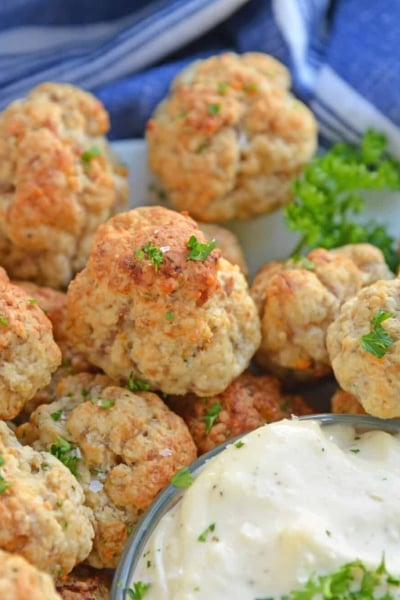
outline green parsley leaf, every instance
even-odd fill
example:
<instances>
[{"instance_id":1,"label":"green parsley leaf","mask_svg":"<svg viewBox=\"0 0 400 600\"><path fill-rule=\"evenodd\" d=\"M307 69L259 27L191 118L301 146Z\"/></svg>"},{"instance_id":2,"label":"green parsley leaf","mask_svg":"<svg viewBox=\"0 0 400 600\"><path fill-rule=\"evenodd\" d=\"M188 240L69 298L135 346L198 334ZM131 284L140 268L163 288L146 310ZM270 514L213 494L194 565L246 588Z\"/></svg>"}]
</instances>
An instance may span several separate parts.
<instances>
[{"instance_id":1,"label":"green parsley leaf","mask_svg":"<svg viewBox=\"0 0 400 600\"><path fill-rule=\"evenodd\" d=\"M210 253L215 249L217 245L215 240L208 242L203 243L198 241L196 237L193 234L188 241L186 247L191 250L188 254L187 258L191 260L203 261L206 260Z\"/></svg>"},{"instance_id":2,"label":"green parsley leaf","mask_svg":"<svg viewBox=\"0 0 400 600\"><path fill-rule=\"evenodd\" d=\"M240 440L238 441L234 444L235 447L239 449L243 447L245 445L243 441Z\"/></svg>"},{"instance_id":3,"label":"green parsley leaf","mask_svg":"<svg viewBox=\"0 0 400 600\"><path fill-rule=\"evenodd\" d=\"M205 414L203 418L205 423L205 432L207 436L211 429L218 417L222 409L222 405L218 402L216 402L206 409Z\"/></svg>"},{"instance_id":4,"label":"green parsley leaf","mask_svg":"<svg viewBox=\"0 0 400 600\"><path fill-rule=\"evenodd\" d=\"M1 453L0 456L0 466L3 466L5 464L5 460L3 455Z\"/></svg>"},{"instance_id":5,"label":"green parsley leaf","mask_svg":"<svg viewBox=\"0 0 400 600\"><path fill-rule=\"evenodd\" d=\"M164 261L164 255L160 247L153 245L150 241L145 244L143 248L139 249L136 253L136 257L142 260L147 257L152 263L156 272L158 271L159 267Z\"/></svg>"},{"instance_id":6,"label":"green parsley leaf","mask_svg":"<svg viewBox=\"0 0 400 600\"><path fill-rule=\"evenodd\" d=\"M302 175L295 180L293 187L295 198L284 210L285 220L290 229L301 234L301 238L292 254L296 254L305 248L323 247L329 249L351 243L369 242L381 249L390 268L395 272L400 261L393 238L389 235L384 226L372 221L360 224L354 217L363 211L365 203L360 190L400 190L400 163L386 153L387 143L384 136L372 130L368 130L364 136L360 147L344 143L335 144L325 154L314 157L307 165Z\"/></svg>"},{"instance_id":7,"label":"green parsley leaf","mask_svg":"<svg viewBox=\"0 0 400 600\"><path fill-rule=\"evenodd\" d=\"M205 542L206 541L209 534L215 531L215 523L211 523L198 537L197 540L201 542Z\"/></svg>"},{"instance_id":8,"label":"green parsley leaf","mask_svg":"<svg viewBox=\"0 0 400 600\"><path fill-rule=\"evenodd\" d=\"M88 150L84 151L81 155L81 159L84 163L89 164L92 159L101 155L101 151L100 150L97 146L93 145Z\"/></svg>"},{"instance_id":9,"label":"green parsley leaf","mask_svg":"<svg viewBox=\"0 0 400 600\"><path fill-rule=\"evenodd\" d=\"M131 392L140 391L147 391L151 389L151 384L145 380L139 378L135 378L135 377L132 371L129 376L128 381L126 386Z\"/></svg>"},{"instance_id":10,"label":"green parsley leaf","mask_svg":"<svg viewBox=\"0 0 400 600\"><path fill-rule=\"evenodd\" d=\"M54 455L57 458L70 470L73 475L77 475L77 466L79 459L77 452L77 446L69 442L65 439L61 437L58 437L56 442L50 446L50 453Z\"/></svg>"},{"instance_id":11,"label":"green parsley leaf","mask_svg":"<svg viewBox=\"0 0 400 600\"><path fill-rule=\"evenodd\" d=\"M166 320L170 321L174 320L175 316L174 312L172 311L167 311L165 314L165 316Z\"/></svg>"},{"instance_id":12,"label":"green parsley leaf","mask_svg":"<svg viewBox=\"0 0 400 600\"><path fill-rule=\"evenodd\" d=\"M193 482L193 476L188 467L183 467L174 474L171 479L171 484L178 488L187 488L191 486Z\"/></svg>"},{"instance_id":13,"label":"green parsley leaf","mask_svg":"<svg viewBox=\"0 0 400 600\"><path fill-rule=\"evenodd\" d=\"M319 576L313 574L302 587L282 597L281 600L331 600L372 600L376 599L385 600L394 600L399 597L399 593L400 581L399 577L392 577L387 571L383 560L376 569L368 570L360 560L355 560L344 565L332 573ZM269 600L266 598L258 598L257 600Z\"/></svg>"},{"instance_id":14,"label":"green parsley leaf","mask_svg":"<svg viewBox=\"0 0 400 600\"><path fill-rule=\"evenodd\" d=\"M82 388L81 393L81 395L85 398L89 396L90 392L91 391L85 388Z\"/></svg>"},{"instance_id":15,"label":"green parsley leaf","mask_svg":"<svg viewBox=\"0 0 400 600\"><path fill-rule=\"evenodd\" d=\"M228 84L224 82L220 82L218 85L218 86L217 90L220 95L224 95L227 93L228 89Z\"/></svg>"},{"instance_id":16,"label":"green parsley leaf","mask_svg":"<svg viewBox=\"0 0 400 600\"><path fill-rule=\"evenodd\" d=\"M104 409L107 409L112 407L115 406L115 401L112 399L103 399L99 397L95 397L97 398L91 398L90 402L94 405Z\"/></svg>"},{"instance_id":17,"label":"green parsley leaf","mask_svg":"<svg viewBox=\"0 0 400 600\"><path fill-rule=\"evenodd\" d=\"M213 116L219 113L221 108L221 105L217 103L213 103L208 105L208 114L212 116Z\"/></svg>"},{"instance_id":18,"label":"green parsley leaf","mask_svg":"<svg viewBox=\"0 0 400 600\"><path fill-rule=\"evenodd\" d=\"M7 319L7 318L2 315L0 315L0 325L2 325L4 327L9 327L9 323Z\"/></svg>"},{"instance_id":19,"label":"green parsley leaf","mask_svg":"<svg viewBox=\"0 0 400 600\"><path fill-rule=\"evenodd\" d=\"M4 494L9 487L11 487L12 483L4 479L4 478L0 473L0 494Z\"/></svg>"},{"instance_id":20,"label":"green parsley leaf","mask_svg":"<svg viewBox=\"0 0 400 600\"><path fill-rule=\"evenodd\" d=\"M379 358L383 357L388 349L395 341L387 331L382 327L381 323L386 320L394 316L392 313L380 309L375 314L371 321L371 326L372 328L370 332L360 337L360 343L363 349Z\"/></svg>"},{"instance_id":21,"label":"green parsley leaf","mask_svg":"<svg viewBox=\"0 0 400 600\"><path fill-rule=\"evenodd\" d=\"M63 410L61 409L58 410L50 414L51 418L55 421L59 421L60 420L63 413Z\"/></svg>"},{"instance_id":22,"label":"green parsley leaf","mask_svg":"<svg viewBox=\"0 0 400 600\"><path fill-rule=\"evenodd\" d=\"M128 588L125 590L128 598L132 600L142 600L149 589L151 584L149 583L145 583L141 581L138 581L133 583L133 588Z\"/></svg>"},{"instance_id":23,"label":"green parsley leaf","mask_svg":"<svg viewBox=\"0 0 400 600\"><path fill-rule=\"evenodd\" d=\"M37 300L34 298L29 298L28 302L30 306L31 305L35 305L37 304Z\"/></svg>"}]
</instances>

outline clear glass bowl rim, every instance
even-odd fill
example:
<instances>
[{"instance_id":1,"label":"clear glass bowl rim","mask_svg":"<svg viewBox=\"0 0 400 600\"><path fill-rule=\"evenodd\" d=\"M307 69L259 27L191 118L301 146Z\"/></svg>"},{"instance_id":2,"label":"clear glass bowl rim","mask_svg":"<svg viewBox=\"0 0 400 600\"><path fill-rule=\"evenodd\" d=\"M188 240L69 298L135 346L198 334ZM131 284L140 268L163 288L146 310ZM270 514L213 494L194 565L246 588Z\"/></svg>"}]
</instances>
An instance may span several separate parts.
<instances>
[{"instance_id":1,"label":"clear glass bowl rim","mask_svg":"<svg viewBox=\"0 0 400 600\"><path fill-rule=\"evenodd\" d=\"M185 490L170 484L160 492L138 521L126 545L114 575L110 596L110 600L127 600L126 590L129 586L137 563L149 538L162 516L178 502ZM400 419L385 419L359 414L345 414L328 413L324 414L308 415L294 418L301 420L314 420L324 425L340 424L351 425L360 430L382 430L393 434L400 432ZM207 462L222 451L228 446L251 432L246 432L221 444L210 451L202 455L188 467L191 473L195 474Z\"/></svg>"}]
</instances>

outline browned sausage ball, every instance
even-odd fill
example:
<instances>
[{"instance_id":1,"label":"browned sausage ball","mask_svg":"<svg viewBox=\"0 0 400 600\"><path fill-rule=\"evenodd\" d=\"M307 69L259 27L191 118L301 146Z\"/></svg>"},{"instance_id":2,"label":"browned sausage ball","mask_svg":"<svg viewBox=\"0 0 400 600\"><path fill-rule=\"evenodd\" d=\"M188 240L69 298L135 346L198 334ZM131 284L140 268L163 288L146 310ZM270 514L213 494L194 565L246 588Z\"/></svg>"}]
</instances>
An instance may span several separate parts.
<instances>
[{"instance_id":1,"label":"browned sausage ball","mask_svg":"<svg viewBox=\"0 0 400 600\"><path fill-rule=\"evenodd\" d=\"M68 287L69 334L78 351L84 353L88 360L113 378L126 382L130 375L147 381L151 388L167 393L209 395L221 392L246 368L260 341L259 319L245 279L238 267L221 258L219 248L202 254L208 243L192 218L161 207L154 206L138 208L114 217L97 231L88 264Z\"/></svg>"},{"instance_id":2,"label":"browned sausage ball","mask_svg":"<svg viewBox=\"0 0 400 600\"><path fill-rule=\"evenodd\" d=\"M110 126L108 116L100 101L90 94L68 84L45 83L33 89L26 98L13 102L0 116L0 262L13 278L32 280L56 288L67 286L74 273L84 267L90 248L92 236L96 228L127 201L126 170L120 166L112 155L104 136Z\"/></svg>"},{"instance_id":3,"label":"browned sausage ball","mask_svg":"<svg viewBox=\"0 0 400 600\"><path fill-rule=\"evenodd\" d=\"M61 600L61 597L56 591L52 578L46 573L41 571L32 565L21 556L0 550L0 599L5 600Z\"/></svg>"},{"instance_id":4,"label":"browned sausage ball","mask_svg":"<svg viewBox=\"0 0 400 600\"><path fill-rule=\"evenodd\" d=\"M174 208L188 211L194 218L207 222L221 222L236 218L242 219L270 212L287 203L292 198L291 187L293 178L299 174L316 149L316 122L311 112L289 93L290 77L284 66L270 56L259 53L236 54L226 53L193 63L185 69L172 84L169 96L160 104L148 122L146 135L149 151L149 166L167 193Z\"/></svg>"}]
</instances>

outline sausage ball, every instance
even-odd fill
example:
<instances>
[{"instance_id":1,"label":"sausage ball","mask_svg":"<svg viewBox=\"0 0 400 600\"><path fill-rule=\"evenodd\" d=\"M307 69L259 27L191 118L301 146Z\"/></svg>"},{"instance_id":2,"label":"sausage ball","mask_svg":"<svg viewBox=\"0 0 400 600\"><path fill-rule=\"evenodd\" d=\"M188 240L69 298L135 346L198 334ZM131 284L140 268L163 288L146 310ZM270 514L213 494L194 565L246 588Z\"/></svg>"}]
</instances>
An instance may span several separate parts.
<instances>
[{"instance_id":1,"label":"sausage ball","mask_svg":"<svg viewBox=\"0 0 400 600\"><path fill-rule=\"evenodd\" d=\"M21 556L0 550L0 599L5 600L61 600L61 596L57 593L52 579L48 574L41 571L27 561Z\"/></svg>"},{"instance_id":2,"label":"sausage ball","mask_svg":"<svg viewBox=\"0 0 400 600\"><path fill-rule=\"evenodd\" d=\"M88 559L89 564L98 568L116 566L131 530L140 515L148 506L160 490L167 485L175 472L193 461L196 457L196 448L189 432L182 419L171 411L156 394L149 392L134 392L117 386L105 375L79 374L65 378L60 382L57 390L59 399L52 404L40 406L31 416L30 422L18 427L18 435L23 442L32 444L34 448L48 449L60 439L65 440L76 451L76 475L86 495L86 504L93 510L95 521L95 535L93 549Z\"/></svg>"},{"instance_id":3,"label":"sausage ball","mask_svg":"<svg viewBox=\"0 0 400 600\"><path fill-rule=\"evenodd\" d=\"M61 596L62 600L110 600L110 590L112 582L113 571L107 570L97 570L84 564L77 566L70 574L61 578L56 581L56 589Z\"/></svg>"},{"instance_id":4,"label":"sausage ball","mask_svg":"<svg viewBox=\"0 0 400 600\"><path fill-rule=\"evenodd\" d=\"M108 219L127 199L126 169L120 166L112 155L104 136L110 126L108 116L100 101L90 94L67 84L44 83L33 89L26 98L13 102L0 116L0 262L13 278L31 280L56 288L65 287L75 273L83 267L87 259L93 234L98 225Z\"/></svg>"},{"instance_id":5,"label":"sausage ball","mask_svg":"<svg viewBox=\"0 0 400 600\"><path fill-rule=\"evenodd\" d=\"M394 276L386 267L382 255L380 263L370 245L363 244L363 249L345 247L329 251L321 248L313 250L305 257L280 263L275 262L262 267L253 281L251 292L258 308L261 320L262 338L260 347L255 357L258 364L281 377L293 376L298 379L305 379L321 377L331 372L331 367L326 345L326 334L327 328L337 316L342 303L356 294L366 282L370 283L374 276ZM369 253L375 257L379 268L367 270L360 257ZM358 263L352 260L352 256L358 256Z\"/></svg>"},{"instance_id":6,"label":"sausage ball","mask_svg":"<svg viewBox=\"0 0 400 600\"><path fill-rule=\"evenodd\" d=\"M17 552L37 567L55 576L70 572L74 566L85 559L91 550L94 532L92 525L92 511L84 505L84 495L81 487L69 469L52 453L33 450L30 446L22 447L5 423L0 422L0 548L9 552Z\"/></svg>"},{"instance_id":7,"label":"sausage ball","mask_svg":"<svg viewBox=\"0 0 400 600\"><path fill-rule=\"evenodd\" d=\"M243 274L247 277L248 275L248 269L243 252L243 251L237 238L233 232L226 228L215 224L203 223L197 223L209 242L210 241L215 240L218 248L220 248L222 256L232 264L238 265Z\"/></svg>"},{"instance_id":8,"label":"sausage ball","mask_svg":"<svg viewBox=\"0 0 400 600\"><path fill-rule=\"evenodd\" d=\"M172 84L169 96L158 106L147 125L146 135L149 152L149 167L162 185L175 209L188 211L194 218L207 222L221 222L236 218L245 219L274 210L290 201L292 182L315 152L317 135L316 121L309 110L289 93L290 77L284 66L270 56L258 53L237 54L226 53L190 64Z\"/></svg>"},{"instance_id":9,"label":"sausage ball","mask_svg":"<svg viewBox=\"0 0 400 600\"><path fill-rule=\"evenodd\" d=\"M260 324L254 303L248 291L246 280L238 268L219 256L221 251L209 244L195 222L189 217L162 207L140 207L116 216L98 229L87 266L71 283L67 292L68 304L69 334L77 349L112 378L126 382L130 375L148 382L150 388L172 394L192 393L207 396L222 392L248 365L260 341Z\"/></svg>"},{"instance_id":10,"label":"sausage ball","mask_svg":"<svg viewBox=\"0 0 400 600\"><path fill-rule=\"evenodd\" d=\"M200 398L191 394L184 396L171 396L166 400L173 410L182 416L190 431L200 454L208 451L229 439L241 434L252 430L262 425L288 417L293 414L298 415L309 414L313 411L300 396L287 395L282 393L279 380L270 376L257 376L246 371L234 381L222 393L209 398Z\"/></svg>"},{"instance_id":11,"label":"sausage ball","mask_svg":"<svg viewBox=\"0 0 400 600\"><path fill-rule=\"evenodd\" d=\"M331 411L334 413L342 413L361 414L365 414L365 411L362 406L356 398L351 394L345 391L340 388L338 388L331 398Z\"/></svg>"},{"instance_id":12,"label":"sausage ball","mask_svg":"<svg viewBox=\"0 0 400 600\"><path fill-rule=\"evenodd\" d=\"M378 281L361 290L358 294L343 305L338 316L328 329L327 346L334 373L340 386L355 397L361 404L365 411L371 415L383 418L400 417L400 279Z\"/></svg>"},{"instance_id":13,"label":"sausage ball","mask_svg":"<svg viewBox=\"0 0 400 600\"><path fill-rule=\"evenodd\" d=\"M53 338L52 327L51 323L44 313L20 287L11 284L4 270L0 266L0 419L11 419L20 413L26 402L30 400L39 389L47 385L50 381L52 373L61 362L61 353Z\"/></svg>"}]
</instances>

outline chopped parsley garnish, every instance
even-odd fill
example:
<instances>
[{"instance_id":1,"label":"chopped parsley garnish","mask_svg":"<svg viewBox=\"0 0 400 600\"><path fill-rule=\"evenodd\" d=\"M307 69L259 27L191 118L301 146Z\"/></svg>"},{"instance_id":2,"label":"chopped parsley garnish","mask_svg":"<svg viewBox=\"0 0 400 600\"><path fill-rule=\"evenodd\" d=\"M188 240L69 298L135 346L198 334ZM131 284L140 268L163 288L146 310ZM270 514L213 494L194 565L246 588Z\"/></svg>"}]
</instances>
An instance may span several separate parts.
<instances>
[{"instance_id":1,"label":"chopped parsley garnish","mask_svg":"<svg viewBox=\"0 0 400 600\"><path fill-rule=\"evenodd\" d=\"M98 146L92 145L88 150L84 151L81 155L81 159L84 163L89 164L92 159L101 155L101 151Z\"/></svg>"},{"instance_id":2,"label":"chopped parsley garnish","mask_svg":"<svg viewBox=\"0 0 400 600\"><path fill-rule=\"evenodd\" d=\"M175 318L175 315L173 311L167 311L165 314L165 316L166 320L171 321Z\"/></svg>"},{"instance_id":3,"label":"chopped parsley garnish","mask_svg":"<svg viewBox=\"0 0 400 600\"><path fill-rule=\"evenodd\" d=\"M31 305L35 305L37 304L37 300L34 298L29 298L28 302L30 306Z\"/></svg>"},{"instance_id":4,"label":"chopped parsley garnish","mask_svg":"<svg viewBox=\"0 0 400 600\"><path fill-rule=\"evenodd\" d=\"M89 401L94 405L104 409L107 409L112 407L115 406L115 401L112 399L103 399L99 397L98 397L90 399L92 400Z\"/></svg>"},{"instance_id":5,"label":"chopped parsley garnish","mask_svg":"<svg viewBox=\"0 0 400 600\"><path fill-rule=\"evenodd\" d=\"M163 263L164 257L162 250L157 246L153 245L151 241L149 241L140 249L136 253L136 257L141 260L145 259L147 257L152 263L156 272L157 272L161 264Z\"/></svg>"},{"instance_id":6,"label":"chopped parsley garnish","mask_svg":"<svg viewBox=\"0 0 400 600\"><path fill-rule=\"evenodd\" d=\"M187 488L191 486L193 482L193 476L188 467L183 467L174 474L171 479L171 484L178 488Z\"/></svg>"},{"instance_id":7,"label":"chopped parsley garnish","mask_svg":"<svg viewBox=\"0 0 400 600\"><path fill-rule=\"evenodd\" d=\"M209 534L215 531L215 523L211 523L198 537L197 540L201 542L205 542L206 541Z\"/></svg>"},{"instance_id":8,"label":"chopped parsley garnish","mask_svg":"<svg viewBox=\"0 0 400 600\"><path fill-rule=\"evenodd\" d=\"M58 410L50 414L51 418L55 421L59 421L61 419L63 412L63 410L61 409Z\"/></svg>"},{"instance_id":9,"label":"chopped parsley garnish","mask_svg":"<svg viewBox=\"0 0 400 600\"><path fill-rule=\"evenodd\" d=\"M198 241L196 237L192 235L187 242L186 246L190 251L186 257L191 260L202 261L206 260L210 253L215 249L217 245L215 240L208 242L203 243Z\"/></svg>"},{"instance_id":10,"label":"chopped parsley garnish","mask_svg":"<svg viewBox=\"0 0 400 600\"><path fill-rule=\"evenodd\" d=\"M359 190L400 190L400 163L387 153L387 140L384 136L372 130L368 130L363 137L360 147L342 143L333 145L329 151L322 155L314 157L307 165L302 175L295 180L293 189L295 198L285 209L285 220L290 229L301 234L301 238L293 254L299 253L305 248L323 247L329 249L352 243L368 242L381 249L390 268L395 272L400 260L393 238L389 235L384 226L374 221L369 221L362 224L353 218L364 210L365 202Z\"/></svg>"},{"instance_id":11,"label":"chopped parsley garnish","mask_svg":"<svg viewBox=\"0 0 400 600\"><path fill-rule=\"evenodd\" d=\"M77 466L79 459L76 452L77 450L77 446L69 442L65 439L61 437L58 437L56 442L50 446L50 453L54 455L57 458L70 470L73 475L77 475Z\"/></svg>"},{"instance_id":12,"label":"chopped parsley garnish","mask_svg":"<svg viewBox=\"0 0 400 600\"><path fill-rule=\"evenodd\" d=\"M223 82L222 82L218 84L218 88L217 89L219 94L224 95L226 94L228 90L228 86L227 83Z\"/></svg>"},{"instance_id":13,"label":"chopped parsley garnish","mask_svg":"<svg viewBox=\"0 0 400 600\"><path fill-rule=\"evenodd\" d=\"M85 388L82 388L81 393L81 395L85 398L89 396L90 392L91 391Z\"/></svg>"},{"instance_id":14,"label":"chopped parsley garnish","mask_svg":"<svg viewBox=\"0 0 400 600\"><path fill-rule=\"evenodd\" d=\"M221 108L221 105L217 103L213 103L208 105L208 114L213 116L219 113Z\"/></svg>"},{"instance_id":15,"label":"chopped parsley garnish","mask_svg":"<svg viewBox=\"0 0 400 600\"><path fill-rule=\"evenodd\" d=\"M381 309L376 312L371 321L371 331L360 338L360 343L363 349L379 358L383 357L388 349L395 341L387 331L381 325L384 321L394 316L394 315Z\"/></svg>"},{"instance_id":16,"label":"chopped parsley garnish","mask_svg":"<svg viewBox=\"0 0 400 600\"><path fill-rule=\"evenodd\" d=\"M2 315L0 315L0 325L2 325L4 327L9 327L9 323L7 319L7 318Z\"/></svg>"},{"instance_id":17,"label":"chopped parsley garnish","mask_svg":"<svg viewBox=\"0 0 400 600\"><path fill-rule=\"evenodd\" d=\"M234 444L235 447L239 449L243 447L245 445L243 441L240 440L238 441Z\"/></svg>"},{"instance_id":18,"label":"chopped parsley garnish","mask_svg":"<svg viewBox=\"0 0 400 600\"><path fill-rule=\"evenodd\" d=\"M135 378L134 374L131 372L129 376L128 381L126 386L131 392L140 391L147 391L151 389L151 384L145 380L139 378Z\"/></svg>"},{"instance_id":19,"label":"chopped parsley garnish","mask_svg":"<svg viewBox=\"0 0 400 600\"><path fill-rule=\"evenodd\" d=\"M128 598L132 600L142 600L149 589L151 584L149 583L145 583L141 581L138 581L133 583L133 588L128 588L125 590Z\"/></svg>"},{"instance_id":20,"label":"chopped parsley garnish","mask_svg":"<svg viewBox=\"0 0 400 600\"><path fill-rule=\"evenodd\" d=\"M4 479L4 478L0 473L0 494L4 494L8 488L12 485L12 482L10 482Z\"/></svg>"},{"instance_id":21,"label":"chopped parsley garnish","mask_svg":"<svg viewBox=\"0 0 400 600\"><path fill-rule=\"evenodd\" d=\"M2 454L0 454L0 466L3 466L5 464L5 460Z\"/></svg>"},{"instance_id":22,"label":"chopped parsley garnish","mask_svg":"<svg viewBox=\"0 0 400 600\"><path fill-rule=\"evenodd\" d=\"M205 433L208 434L218 417L222 409L222 405L218 402L216 402L206 409L205 414L203 418L205 425Z\"/></svg>"},{"instance_id":23,"label":"chopped parsley garnish","mask_svg":"<svg viewBox=\"0 0 400 600\"><path fill-rule=\"evenodd\" d=\"M368 570L360 560L355 560L344 565L337 570L327 575L312 575L302 587L282 597L281 600L388 600L396 600L399 596L400 578L393 576L387 572L384 561L374 570ZM269 596L264 598L255 598L255 600L270 600Z\"/></svg>"}]
</instances>

